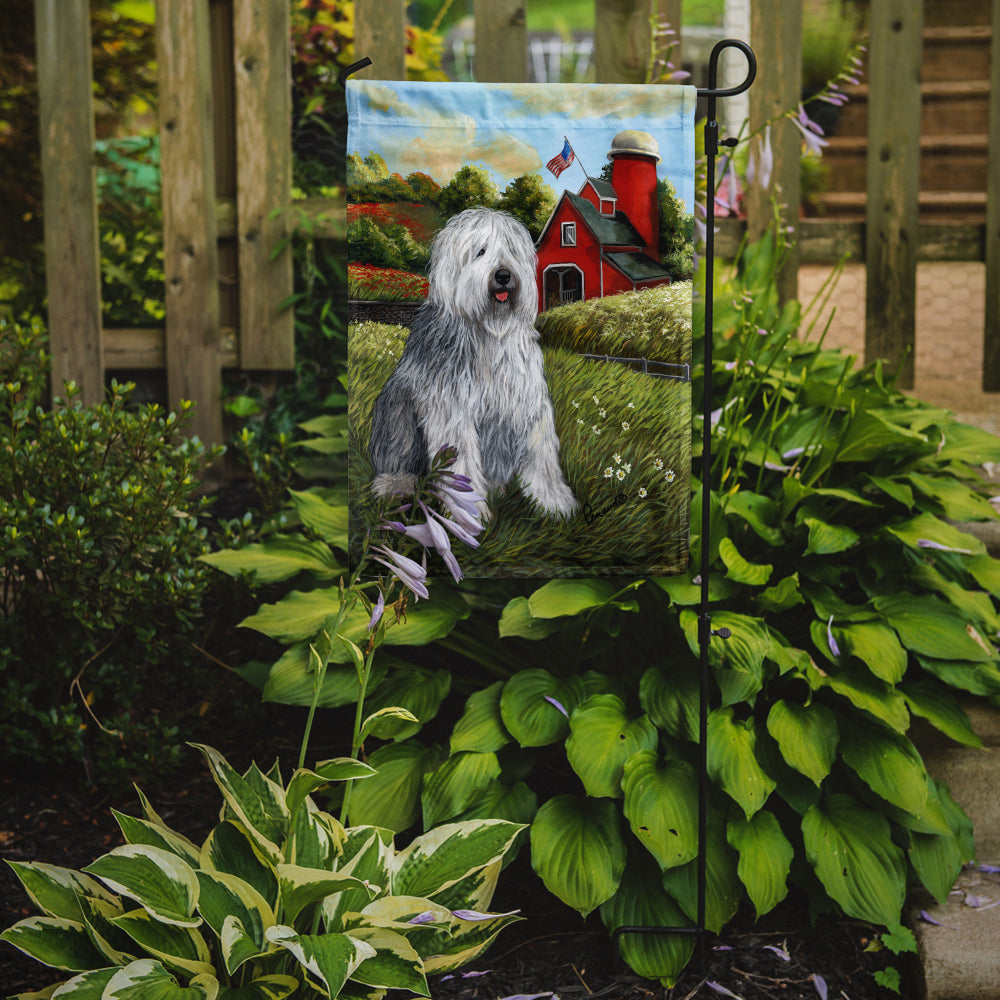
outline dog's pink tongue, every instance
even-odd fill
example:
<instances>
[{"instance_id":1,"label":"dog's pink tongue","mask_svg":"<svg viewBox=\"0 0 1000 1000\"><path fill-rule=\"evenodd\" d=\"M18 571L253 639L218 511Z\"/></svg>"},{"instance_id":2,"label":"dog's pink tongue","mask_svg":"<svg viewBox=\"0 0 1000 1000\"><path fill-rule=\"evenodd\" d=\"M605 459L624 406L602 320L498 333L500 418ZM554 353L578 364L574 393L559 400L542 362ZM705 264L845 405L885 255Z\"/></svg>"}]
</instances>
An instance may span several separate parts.
<instances>
[{"instance_id":1,"label":"dog's pink tongue","mask_svg":"<svg viewBox=\"0 0 1000 1000\"><path fill-rule=\"evenodd\" d=\"M503 302L507 300L508 296L508 291L498 291L494 293L497 300Z\"/></svg>"}]
</instances>

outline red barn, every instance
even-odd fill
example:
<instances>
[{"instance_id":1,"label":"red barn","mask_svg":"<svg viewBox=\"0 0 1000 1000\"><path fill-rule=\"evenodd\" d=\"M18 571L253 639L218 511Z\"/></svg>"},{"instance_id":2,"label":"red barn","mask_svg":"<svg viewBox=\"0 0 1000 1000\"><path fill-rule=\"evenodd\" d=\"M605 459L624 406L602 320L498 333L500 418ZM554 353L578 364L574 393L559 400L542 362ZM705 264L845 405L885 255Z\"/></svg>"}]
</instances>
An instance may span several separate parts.
<instances>
[{"instance_id":1,"label":"red barn","mask_svg":"<svg viewBox=\"0 0 1000 1000\"><path fill-rule=\"evenodd\" d=\"M656 163L660 160L656 140L646 132L630 130L617 134L608 157L613 162L611 183L588 177L577 194L564 191L536 243L539 311L565 303L670 283L670 275L659 263L658 245L659 239Z\"/></svg>"}]
</instances>

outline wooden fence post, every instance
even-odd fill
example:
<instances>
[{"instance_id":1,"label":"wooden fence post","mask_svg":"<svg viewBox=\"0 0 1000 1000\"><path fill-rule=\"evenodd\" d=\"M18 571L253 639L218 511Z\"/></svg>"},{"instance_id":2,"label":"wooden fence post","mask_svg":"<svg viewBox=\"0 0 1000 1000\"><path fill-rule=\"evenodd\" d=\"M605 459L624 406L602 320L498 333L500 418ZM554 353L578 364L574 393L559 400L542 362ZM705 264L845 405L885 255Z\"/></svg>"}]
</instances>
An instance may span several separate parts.
<instances>
[{"instance_id":1,"label":"wooden fence post","mask_svg":"<svg viewBox=\"0 0 1000 1000\"><path fill-rule=\"evenodd\" d=\"M923 27L923 0L872 0L870 12L869 107L867 170L866 253L867 274L865 360L885 359L893 369L900 368L900 388L912 388L915 368L916 269L918 245L922 35Z\"/></svg>"},{"instance_id":2,"label":"wooden fence post","mask_svg":"<svg viewBox=\"0 0 1000 1000\"><path fill-rule=\"evenodd\" d=\"M63 381L75 381L81 389L80 400L88 406L100 402L104 394L103 351L101 337L100 268L94 159L93 86L89 0L35 0L42 167L44 183L44 220L50 352L52 356L51 384L53 395L63 395Z\"/></svg>"},{"instance_id":3,"label":"wooden fence post","mask_svg":"<svg viewBox=\"0 0 1000 1000\"><path fill-rule=\"evenodd\" d=\"M524 0L474 0L474 27L475 49L474 75L477 82L524 82L527 77L527 38Z\"/></svg>"},{"instance_id":4,"label":"wooden fence post","mask_svg":"<svg viewBox=\"0 0 1000 1000\"><path fill-rule=\"evenodd\" d=\"M755 84L749 91L750 131L754 132L770 120L797 106L801 98L801 62L802 6L799 0L758 0L751 5L751 38L759 69ZM780 226L794 229L791 237L793 242L777 280L779 299L784 302L798 297L798 272L801 253L799 244L800 164L802 137L796 126L786 118L780 118L770 127L774 166L767 189L761 186L758 178L747 193L748 234L752 241L762 237L774 219L773 201L779 204Z\"/></svg>"},{"instance_id":5,"label":"wooden fence post","mask_svg":"<svg viewBox=\"0 0 1000 1000\"><path fill-rule=\"evenodd\" d=\"M405 80L405 31L406 25L405 0L355 0L355 59L367 56L372 59L373 65L356 73L355 77L390 80Z\"/></svg>"},{"instance_id":6,"label":"wooden fence post","mask_svg":"<svg viewBox=\"0 0 1000 1000\"><path fill-rule=\"evenodd\" d=\"M246 369L294 369L294 318L291 309L281 306L294 291L289 215L292 167L291 138L290 8L287 0L250 0L235 3L233 13L236 98L237 225L240 300L239 327L240 365ZM275 257L275 248L284 241L285 247Z\"/></svg>"},{"instance_id":7,"label":"wooden fence post","mask_svg":"<svg viewBox=\"0 0 1000 1000\"><path fill-rule=\"evenodd\" d=\"M986 232L985 249L986 271L985 316L983 364L983 390L990 392L1000 391L1000 0L994 0L992 7L991 75L990 90Z\"/></svg>"},{"instance_id":8,"label":"wooden fence post","mask_svg":"<svg viewBox=\"0 0 1000 1000\"><path fill-rule=\"evenodd\" d=\"M220 382L218 265L209 16L207 0L158 0L156 25L159 84L162 194L164 225L164 265L166 281L166 349L168 398L171 405L185 398L198 403L191 431L208 443L220 443L223 437Z\"/></svg>"},{"instance_id":9,"label":"wooden fence post","mask_svg":"<svg viewBox=\"0 0 1000 1000\"><path fill-rule=\"evenodd\" d=\"M597 83L625 83L640 84L647 81L650 65L651 34L649 25L653 0L595 0L595 39L594 60Z\"/></svg>"}]
</instances>

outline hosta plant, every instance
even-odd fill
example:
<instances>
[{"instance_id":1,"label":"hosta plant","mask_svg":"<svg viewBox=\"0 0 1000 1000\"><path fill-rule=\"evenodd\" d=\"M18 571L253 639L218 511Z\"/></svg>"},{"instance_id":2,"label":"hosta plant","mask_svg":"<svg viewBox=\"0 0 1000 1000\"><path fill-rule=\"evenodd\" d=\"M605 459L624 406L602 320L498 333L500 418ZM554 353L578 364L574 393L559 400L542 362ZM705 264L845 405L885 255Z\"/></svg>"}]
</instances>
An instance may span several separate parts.
<instances>
[{"instance_id":1,"label":"hosta plant","mask_svg":"<svg viewBox=\"0 0 1000 1000\"><path fill-rule=\"evenodd\" d=\"M7 928L1 938L69 978L39 996L84 1000L276 1000L286 997L381 998L392 988L429 997L427 975L453 969L476 957L517 914L487 913L502 862L522 827L499 820L446 824L397 850L391 831L373 826L346 827L317 807L311 795L330 782L369 779L374 769L352 758L339 758L297 770L285 784L276 767L265 773L255 765L241 775L215 750L201 746L224 802L220 820L200 846L167 826L141 794L142 819L115 813L126 841L79 872L42 863L12 862L11 866L41 913Z\"/></svg>"},{"instance_id":2,"label":"hosta plant","mask_svg":"<svg viewBox=\"0 0 1000 1000\"><path fill-rule=\"evenodd\" d=\"M975 465L1000 459L1000 441L894 389L878 363L856 369L852 359L795 335L804 327L798 304L779 307L772 285L778 250L768 241L746 249L740 267L717 291L709 538L692 533L692 565L700 566L702 545L709 545L712 627L732 632L709 643L708 792L706 926L717 933L745 902L764 915L797 887L817 913L830 909L887 928L904 941L901 914L907 887L918 883L942 900L974 850L971 825L944 785L928 775L909 730L917 717L965 746L980 745L958 697L1000 695L1000 562L953 522L994 518ZM413 739L375 748L369 758L380 774L359 787L353 803L370 823L397 823L399 800L419 802L425 825L485 815L531 821L531 862L551 892L584 915L598 910L606 926L688 926L697 918L697 804L700 579L688 575L635 581L554 580L510 598L500 614L498 650L517 664L505 677L480 683L451 732L447 758ZM637 972L671 982L691 955L691 937L625 935L622 953ZM702 486L695 480L691 524L700 527ZM490 625L487 615L474 615L454 635ZM701 421L696 417L694 449L700 451Z\"/></svg>"}]
</instances>

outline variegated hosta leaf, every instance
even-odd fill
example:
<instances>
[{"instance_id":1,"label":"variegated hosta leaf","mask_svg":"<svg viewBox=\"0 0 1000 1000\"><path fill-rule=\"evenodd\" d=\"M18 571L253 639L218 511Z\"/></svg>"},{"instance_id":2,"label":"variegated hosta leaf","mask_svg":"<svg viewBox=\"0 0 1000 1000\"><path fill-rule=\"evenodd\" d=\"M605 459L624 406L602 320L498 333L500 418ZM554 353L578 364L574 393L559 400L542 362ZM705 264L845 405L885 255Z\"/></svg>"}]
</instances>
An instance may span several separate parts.
<instances>
[{"instance_id":1,"label":"variegated hosta leaf","mask_svg":"<svg viewBox=\"0 0 1000 1000\"><path fill-rule=\"evenodd\" d=\"M277 906L278 890L277 875L272 864L265 856L242 824L231 821L224 821L216 826L202 846L199 868L206 871L217 871L234 876L251 885L273 907Z\"/></svg>"},{"instance_id":2,"label":"variegated hosta leaf","mask_svg":"<svg viewBox=\"0 0 1000 1000\"><path fill-rule=\"evenodd\" d=\"M324 899L322 905L324 923L326 930L343 930L342 919L344 913L361 911L371 901L371 891L381 892L387 890L390 878L390 860L392 853L391 832L372 827L353 827L347 831L337 869L341 874L352 875L370 888L347 889Z\"/></svg>"},{"instance_id":3,"label":"variegated hosta leaf","mask_svg":"<svg viewBox=\"0 0 1000 1000\"><path fill-rule=\"evenodd\" d=\"M103 899L88 896L80 898L85 924L92 942L105 958L105 964L123 966L140 957L140 951L132 940L113 923L114 919L122 915L124 911L120 902L110 903Z\"/></svg>"},{"instance_id":4,"label":"variegated hosta leaf","mask_svg":"<svg viewBox=\"0 0 1000 1000\"><path fill-rule=\"evenodd\" d=\"M810 808L803 819L802 827L806 856L826 890L848 916L882 925L892 925L899 922L905 891L905 866L901 849L893 843L889 823L882 813L867 807L846 794L832 794L821 803Z\"/></svg>"},{"instance_id":5,"label":"variegated hosta leaf","mask_svg":"<svg viewBox=\"0 0 1000 1000\"><path fill-rule=\"evenodd\" d=\"M369 899L375 894L361 879L335 871L325 871L293 865L281 864L277 868L279 879L282 909L286 919L293 921L305 907L317 902L333 894L349 889L360 889L369 893Z\"/></svg>"},{"instance_id":6,"label":"variegated hosta leaf","mask_svg":"<svg viewBox=\"0 0 1000 1000\"><path fill-rule=\"evenodd\" d=\"M200 975L191 980L187 987L180 986L174 976L158 962L150 959L141 959L116 972L106 986L101 1000L216 1000L219 994L219 984L213 975Z\"/></svg>"},{"instance_id":7,"label":"variegated hosta leaf","mask_svg":"<svg viewBox=\"0 0 1000 1000\"><path fill-rule=\"evenodd\" d=\"M152 917L144 910L138 909L114 918L111 922L123 931L148 953L159 959L168 967L179 969L190 975L209 974L213 972L210 952L202 935L194 929L160 922Z\"/></svg>"},{"instance_id":8,"label":"variegated hosta leaf","mask_svg":"<svg viewBox=\"0 0 1000 1000\"><path fill-rule=\"evenodd\" d=\"M289 814L294 815L307 797L320 788L333 781L349 780L372 777L377 773L375 769L364 763L353 758L337 758L319 763L313 770L303 768L296 770L289 783L285 795L286 806Z\"/></svg>"},{"instance_id":9,"label":"variegated hosta leaf","mask_svg":"<svg viewBox=\"0 0 1000 1000\"><path fill-rule=\"evenodd\" d=\"M773 705L768 715L767 728L771 736L777 741L784 759L791 767L808 777L818 786L830 772L835 758L839 737L839 731L833 712L826 706L815 701L806 706L778 699Z\"/></svg>"},{"instance_id":10,"label":"variegated hosta leaf","mask_svg":"<svg viewBox=\"0 0 1000 1000\"><path fill-rule=\"evenodd\" d=\"M239 775L218 751L205 745L193 744L206 757L216 783L228 807L234 815L248 830L265 855L274 864L280 859L279 845L286 835L289 817L283 788L253 769L245 776Z\"/></svg>"},{"instance_id":11,"label":"variegated hosta leaf","mask_svg":"<svg viewBox=\"0 0 1000 1000\"><path fill-rule=\"evenodd\" d=\"M465 877L500 860L510 848L522 826L501 820L482 820L447 824L432 830L418 837L394 858L391 885L393 894L422 896L432 898Z\"/></svg>"},{"instance_id":12,"label":"variegated hosta leaf","mask_svg":"<svg viewBox=\"0 0 1000 1000\"><path fill-rule=\"evenodd\" d=\"M289 951L312 979L326 989L331 997L337 996L347 980L364 961L375 956L375 949L365 942L342 933L332 933L320 935L298 935L290 926L276 925L266 932L269 941Z\"/></svg>"},{"instance_id":13,"label":"variegated hosta leaf","mask_svg":"<svg viewBox=\"0 0 1000 1000\"><path fill-rule=\"evenodd\" d=\"M277 974L260 977L242 986L229 988L223 987L219 994L217 1000L284 1000L292 995L300 986L300 981L292 976Z\"/></svg>"},{"instance_id":14,"label":"variegated hosta leaf","mask_svg":"<svg viewBox=\"0 0 1000 1000\"><path fill-rule=\"evenodd\" d=\"M628 758L638 751L656 749L659 731L647 715L634 719L628 718L623 700L612 694L592 695L573 711L570 722L571 733L566 742L566 753L570 765L581 780L588 796L618 798L622 793L621 788L623 768Z\"/></svg>"},{"instance_id":15,"label":"variegated hosta leaf","mask_svg":"<svg viewBox=\"0 0 1000 1000\"><path fill-rule=\"evenodd\" d=\"M539 810L530 830L532 866L552 893L585 916L617 892L626 861L626 848L620 829L616 805L609 800L562 795L548 800Z\"/></svg>"},{"instance_id":16,"label":"variegated hosta leaf","mask_svg":"<svg viewBox=\"0 0 1000 1000\"><path fill-rule=\"evenodd\" d=\"M486 911L490 907L505 859L503 856L491 864L473 872L434 895L435 901L453 911L464 908Z\"/></svg>"},{"instance_id":17,"label":"variegated hosta leaf","mask_svg":"<svg viewBox=\"0 0 1000 1000\"><path fill-rule=\"evenodd\" d=\"M117 900L96 879L74 870L38 862L8 861L9 865L34 904L46 915L78 921L83 918L80 902L80 896L89 896L113 903Z\"/></svg>"},{"instance_id":18,"label":"variegated hosta leaf","mask_svg":"<svg viewBox=\"0 0 1000 1000\"><path fill-rule=\"evenodd\" d=\"M661 761L653 750L635 753L625 764L622 783L624 794L624 813L636 837L651 854L663 870L686 863L698 854L698 827L697 812L698 790L696 778L689 764L675 760Z\"/></svg>"},{"instance_id":19,"label":"variegated hosta leaf","mask_svg":"<svg viewBox=\"0 0 1000 1000\"><path fill-rule=\"evenodd\" d=\"M195 913L199 891L198 880L192 867L171 851L142 844L128 844L114 849L83 870L97 876L113 891L136 901L153 917L164 923L185 927L197 927L202 920Z\"/></svg>"},{"instance_id":20,"label":"variegated hosta leaf","mask_svg":"<svg viewBox=\"0 0 1000 1000\"><path fill-rule=\"evenodd\" d=\"M794 849L783 833L775 816L766 810L760 810L749 820L738 816L728 823L727 836L729 844L739 852L738 874L755 908L758 918L768 912L788 894L787 879L794 854Z\"/></svg>"},{"instance_id":21,"label":"variegated hosta leaf","mask_svg":"<svg viewBox=\"0 0 1000 1000\"><path fill-rule=\"evenodd\" d=\"M753 718L738 722L733 717L733 707L714 709L708 718L708 732L707 763L709 776L742 807L748 818L761 808L777 784L758 763L756 752L756 735Z\"/></svg>"},{"instance_id":22,"label":"variegated hosta leaf","mask_svg":"<svg viewBox=\"0 0 1000 1000\"><path fill-rule=\"evenodd\" d=\"M481 914L475 920L465 919L457 915L468 911L452 911L454 919L450 932L438 931L438 939L424 956L424 969L427 974L440 974L458 969L479 957L490 945L503 928L522 919L516 912L491 915ZM420 942L418 938L413 944L420 950Z\"/></svg>"},{"instance_id":23,"label":"variegated hosta leaf","mask_svg":"<svg viewBox=\"0 0 1000 1000\"><path fill-rule=\"evenodd\" d=\"M344 840L344 829L334 817L317 809L311 799L307 799L303 807L294 814L289 840L285 847L286 861L305 867L329 870L334 868Z\"/></svg>"},{"instance_id":24,"label":"variegated hosta leaf","mask_svg":"<svg viewBox=\"0 0 1000 1000\"><path fill-rule=\"evenodd\" d=\"M240 927L229 929L229 942L239 941L239 960L230 965L230 959L235 957L233 947L223 949L226 953L227 970L231 975L244 960L266 950L264 931L275 923L275 916L270 905L250 884L226 873L199 871L197 875L200 884L199 911L217 936L222 940L224 928L229 920L237 921ZM254 950L251 956L247 954L242 938L248 938Z\"/></svg>"},{"instance_id":25,"label":"variegated hosta leaf","mask_svg":"<svg viewBox=\"0 0 1000 1000\"><path fill-rule=\"evenodd\" d=\"M131 844L143 844L160 848L176 855L193 867L197 866L200 852L198 847L187 838L166 827L147 820L135 818L111 809L127 842Z\"/></svg>"},{"instance_id":26,"label":"variegated hosta leaf","mask_svg":"<svg viewBox=\"0 0 1000 1000\"><path fill-rule=\"evenodd\" d=\"M374 948L376 953L373 957L366 959L351 975L351 979L368 986L389 989L403 989L424 997L430 996L421 957L403 935L389 929L362 925L350 931L351 938L365 942Z\"/></svg>"},{"instance_id":27,"label":"variegated hosta leaf","mask_svg":"<svg viewBox=\"0 0 1000 1000\"><path fill-rule=\"evenodd\" d=\"M463 715L455 725L451 736L450 749L452 754L462 751L471 751L483 753L495 752L510 742L511 738L503 724L500 708L500 696L504 685L502 681L498 681L486 688L476 692L468 698Z\"/></svg>"},{"instance_id":28,"label":"variegated hosta leaf","mask_svg":"<svg viewBox=\"0 0 1000 1000\"><path fill-rule=\"evenodd\" d=\"M53 968L76 972L105 966L105 960L95 949L82 923L63 918L35 916L20 921L0 933L0 940L9 943L38 961Z\"/></svg>"},{"instance_id":29,"label":"variegated hosta leaf","mask_svg":"<svg viewBox=\"0 0 1000 1000\"><path fill-rule=\"evenodd\" d=\"M617 892L600 907L602 922L610 933L621 927L688 927L692 924L675 901L663 889L655 863L638 855L630 859ZM692 956L695 936L689 934L626 934L619 938L620 953L631 969L642 976L657 980L671 987Z\"/></svg>"},{"instance_id":30,"label":"variegated hosta leaf","mask_svg":"<svg viewBox=\"0 0 1000 1000\"><path fill-rule=\"evenodd\" d=\"M117 966L88 971L73 977L60 985L52 992L52 987L41 993L21 994L10 1000L28 1000L32 998L39 1000L44 997L52 997L58 1000L101 1000L106 986L119 970Z\"/></svg>"}]
</instances>

